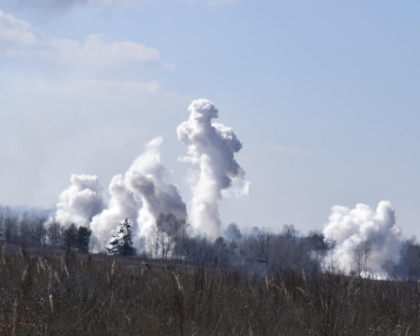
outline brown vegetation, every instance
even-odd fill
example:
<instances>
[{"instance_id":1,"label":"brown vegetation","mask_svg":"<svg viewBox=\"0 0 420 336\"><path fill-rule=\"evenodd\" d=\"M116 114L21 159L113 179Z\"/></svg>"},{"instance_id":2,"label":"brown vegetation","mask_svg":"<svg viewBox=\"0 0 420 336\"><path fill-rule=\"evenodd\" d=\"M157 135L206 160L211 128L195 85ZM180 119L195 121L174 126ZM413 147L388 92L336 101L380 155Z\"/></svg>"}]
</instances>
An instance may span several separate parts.
<instances>
[{"instance_id":1,"label":"brown vegetation","mask_svg":"<svg viewBox=\"0 0 420 336\"><path fill-rule=\"evenodd\" d=\"M415 282L379 281L328 274L311 277L303 272L299 274L288 272L263 278L217 268L189 267L179 265L168 265L149 269L122 265L120 258L94 257L69 253L58 256L31 256L21 249L20 254L10 254L3 250L0 263L0 335L210 335L359 335L420 335L420 285Z\"/></svg>"}]
</instances>

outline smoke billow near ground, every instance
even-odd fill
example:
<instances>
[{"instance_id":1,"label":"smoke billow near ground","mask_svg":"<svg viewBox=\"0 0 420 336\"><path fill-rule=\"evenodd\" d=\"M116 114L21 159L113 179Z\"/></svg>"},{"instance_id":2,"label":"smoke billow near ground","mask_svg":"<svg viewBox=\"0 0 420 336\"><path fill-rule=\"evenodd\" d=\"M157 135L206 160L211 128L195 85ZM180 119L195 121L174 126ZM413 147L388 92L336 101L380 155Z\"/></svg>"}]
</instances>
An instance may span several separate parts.
<instances>
[{"instance_id":1,"label":"smoke billow near ground","mask_svg":"<svg viewBox=\"0 0 420 336\"><path fill-rule=\"evenodd\" d=\"M161 214L171 214L180 219L187 219L196 233L204 236L212 242L223 235L223 226L219 212L219 202L228 197L242 197L248 195L251 183L245 179L245 171L235 159L235 154L242 149L242 144L233 129L212 121L219 117L219 111L210 100L200 99L192 102L189 108L190 115L188 120L180 124L177 129L178 138L186 146L187 152L178 158L191 166L186 179L191 189L192 199L187 202L180 196L179 188L170 181L170 171L163 165L160 153L160 149L163 144L163 138L159 137L150 141L143 152L133 163L126 173L113 177L106 194L97 176L75 175L71 176L71 185L60 196L55 219L65 225L72 223L90 227L101 246L106 246L118 228L118 224L127 218L131 221L137 249L143 249L154 224ZM379 277L389 276L389 266L399 263L400 256L402 233L396 222L394 210L389 202L381 201L375 211L366 205L359 204L353 209L334 205L330 218L323 231L324 239L335 242L334 249L324 258L323 268L334 267L347 274L352 271L357 270Z\"/></svg>"},{"instance_id":2,"label":"smoke billow near ground","mask_svg":"<svg viewBox=\"0 0 420 336\"><path fill-rule=\"evenodd\" d=\"M323 230L303 234L292 225L285 225L278 234L258 226L243 232L236 223L224 224L219 213L219 203L230 197L247 197L251 184L245 177L245 170L234 157L244 147L233 129L213 121L220 116L213 102L200 98L189 106L190 117L176 129L179 140L185 145L186 152L178 158L190 167L186 178L193 197L189 200L183 200L178 186L171 182L170 170L163 164L160 150L164 143L162 137L153 138L126 171L113 177L106 190L96 175L71 175L69 187L61 193L53 215L46 212L0 207L0 239L5 241L0 258L0 288L1 292L0 335L268 335L418 335L420 311L420 245L415 238L405 239L396 221L395 211L390 202L382 200L375 209L360 203L353 208L334 206ZM127 221L131 226L136 256L124 257L104 253L117 232L120 223ZM86 239L87 228L93 233L91 239Z\"/></svg>"},{"instance_id":3,"label":"smoke billow near ground","mask_svg":"<svg viewBox=\"0 0 420 336\"><path fill-rule=\"evenodd\" d=\"M109 187L108 203L104 204L103 188L97 176L75 175L71 176L71 185L60 196L55 219L64 224L88 225L102 244L107 244L122 220L129 218L134 225L134 233L145 238L160 214L174 214L178 219L187 218L187 205L181 197L177 186L169 182L170 176L169 170L163 165L160 154L163 138L159 137L147 143L144 153L137 158L125 174L114 176ZM180 156L180 160L191 165L191 169L187 178L193 196L189 206L189 219L194 228L213 241L220 237L222 224L220 219L218 203L223 197L248 195L250 184L245 179L245 172L234 158L235 153L241 151L242 145L234 131L230 128L218 123L212 123L212 120L218 117L218 110L212 102L203 99L193 101L189 108L190 114L188 121L182 123L177 130L179 140L187 146L187 154Z\"/></svg>"}]
</instances>

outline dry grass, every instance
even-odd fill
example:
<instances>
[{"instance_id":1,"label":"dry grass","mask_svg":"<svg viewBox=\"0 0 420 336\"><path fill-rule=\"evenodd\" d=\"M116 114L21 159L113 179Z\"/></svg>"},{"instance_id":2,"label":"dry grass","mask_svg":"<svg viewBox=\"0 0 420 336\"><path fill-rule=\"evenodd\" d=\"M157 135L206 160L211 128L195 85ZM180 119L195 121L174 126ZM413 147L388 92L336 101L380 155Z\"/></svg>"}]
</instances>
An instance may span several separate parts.
<instances>
[{"instance_id":1,"label":"dry grass","mask_svg":"<svg viewBox=\"0 0 420 336\"><path fill-rule=\"evenodd\" d=\"M263 278L246 275L233 271L200 267L188 268L177 265L165 268L157 267L147 270L123 265L120 259L93 259L88 256L76 256L72 254L40 257L28 255L23 251L19 254L2 253L0 269L0 335L196 335L200 336L233 335L379 335L420 335L420 286L413 282L376 281L328 274L313 278L304 273L297 275L289 271L282 275Z\"/></svg>"}]
</instances>

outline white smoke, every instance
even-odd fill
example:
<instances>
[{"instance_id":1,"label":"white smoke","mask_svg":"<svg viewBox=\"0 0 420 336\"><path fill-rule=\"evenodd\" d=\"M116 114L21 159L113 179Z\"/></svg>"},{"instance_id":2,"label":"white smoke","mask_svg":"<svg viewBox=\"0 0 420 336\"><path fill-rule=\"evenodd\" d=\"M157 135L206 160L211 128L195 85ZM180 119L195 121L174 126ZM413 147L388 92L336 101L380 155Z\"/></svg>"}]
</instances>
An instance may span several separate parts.
<instances>
[{"instance_id":1,"label":"white smoke","mask_svg":"<svg viewBox=\"0 0 420 336\"><path fill-rule=\"evenodd\" d=\"M112 180L109 187L109 191L110 197L107 208L93 218L90 227L101 243L105 245L110 241L118 226L118 224L122 222L127 218L129 219L133 226L133 233L138 233L137 220L138 211L141 207L141 202L135 200L133 193L128 190L126 186L122 175L115 175Z\"/></svg>"},{"instance_id":2,"label":"white smoke","mask_svg":"<svg viewBox=\"0 0 420 336\"><path fill-rule=\"evenodd\" d=\"M82 175L71 175L72 185L60 195L60 201L57 205L56 219L64 223L73 222L78 225L88 225L102 244L108 244L119 224L127 218L132 222L134 235L145 238L160 214L171 214L180 219L187 218L187 207L181 197L177 186L168 182L170 171L162 165L160 150L163 139L159 137L146 144L145 152L136 159L124 175L117 175L113 178L109 187L109 200L105 208L102 196L102 188L96 176ZM189 120L181 124L177 129L178 137L188 148L188 154L180 159L192 164L196 168L191 174L189 181L192 190L191 213L190 218L195 227L200 228L210 239L214 240L221 235L221 224L218 205L218 201L224 197L248 195L250 183L244 179L245 173L233 156L243 147L232 129L221 124L212 123L211 120L218 117L218 111L212 102L203 99L194 101L189 108L191 114Z\"/></svg>"},{"instance_id":3,"label":"white smoke","mask_svg":"<svg viewBox=\"0 0 420 336\"><path fill-rule=\"evenodd\" d=\"M193 171L189 179L193 196L191 203L190 219L195 227L201 228L210 239L214 240L221 235L221 225L218 202L223 197L227 197L232 194L237 196L248 194L250 183L244 179L245 173L234 158L234 154L238 152L243 146L232 129L221 124L210 122L218 116L218 111L211 101L203 99L192 101L189 107L190 115L189 120L181 124L177 130L179 140L189 147L187 155L180 158L181 161L189 162L197 169Z\"/></svg>"},{"instance_id":4,"label":"white smoke","mask_svg":"<svg viewBox=\"0 0 420 336\"><path fill-rule=\"evenodd\" d=\"M159 137L146 144L145 152L135 160L125 175L117 175L113 178L109 187L109 191L110 197L107 208L93 218L90 226L95 235L103 245L107 245L118 228L118 224L128 218L132 224L132 231L135 237L134 240L138 245L142 237L146 237L151 228L161 213L166 214L172 213L178 218L187 218L186 206L181 197L177 186L166 182L169 177L170 173L163 165L161 161L160 150L163 139Z\"/></svg>"},{"instance_id":5,"label":"white smoke","mask_svg":"<svg viewBox=\"0 0 420 336\"><path fill-rule=\"evenodd\" d=\"M73 223L77 226L88 226L94 216L101 212L104 207L102 196L103 187L101 185L97 176L87 175L79 175L73 174L70 179L71 183L68 189L64 190L59 197L59 203L56 205L57 209L55 217L59 222L65 225Z\"/></svg>"},{"instance_id":6,"label":"white smoke","mask_svg":"<svg viewBox=\"0 0 420 336\"><path fill-rule=\"evenodd\" d=\"M323 233L326 239L334 240L337 244L333 252L333 259L339 269L346 272L355 271L360 271L365 274L369 274L378 275L386 273L386 263L394 263L398 262L400 253L401 235L401 230L396 224L396 220L394 210L390 202L386 201L381 201L375 211L368 206L363 204L358 204L355 209L351 209L341 206L336 206L332 208L332 213L329 218L329 222L324 229ZM367 253L363 254L363 243L366 248Z\"/></svg>"},{"instance_id":7,"label":"white smoke","mask_svg":"<svg viewBox=\"0 0 420 336\"><path fill-rule=\"evenodd\" d=\"M161 213L166 214L172 213L178 218L187 218L186 206L179 193L179 188L175 185L167 182L170 172L165 168L161 162L160 149L163 139L158 137L147 144L145 152L135 160L125 176L125 182L128 188L142 201L143 205L139 212L138 221L141 236L146 236L149 232L151 227Z\"/></svg>"}]
</instances>

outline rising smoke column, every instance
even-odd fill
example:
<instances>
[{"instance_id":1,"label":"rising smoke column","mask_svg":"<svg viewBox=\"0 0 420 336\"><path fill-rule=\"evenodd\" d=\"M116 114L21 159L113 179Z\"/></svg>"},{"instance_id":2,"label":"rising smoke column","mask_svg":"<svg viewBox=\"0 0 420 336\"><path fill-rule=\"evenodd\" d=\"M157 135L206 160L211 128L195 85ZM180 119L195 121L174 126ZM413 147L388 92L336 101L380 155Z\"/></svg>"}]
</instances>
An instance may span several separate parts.
<instances>
[{"instance_id":1,"label":"rising smoke column","mask_svg":"<svg viewBox=\"0 0 420 336\"><path fill-rule=\"evenodd\" d=\"M103 187L101 185L97 176L87 175L79 175L73 174L70 179L71 185L59 195L59 203L56 205L57 209L55 217L57 221L65 225L73 223L77 226L88 226L93 217L102 211L104 207L102 196Z\"/></svg>"},{"instance_id":2,"label":"rising smoke column","mask_svg":"<svg viewBox=\"0 0 420 336\"><path fill-rule=\"evenodd\" d=\"M99 184L97 177L84 175L72 175L72 186L61 194L56 218L65 222L76 222L80 225L86 225L90 223L90 227L103 244L107 244L121 221L127 218L132 221L134 233L141 237L147 235L160 214L172 214L179 218L187 218L187 209L176 185L167 182L170 172L161 163L160 148L163 140L160 136L147 144L145 152L136 159L126 173L114 177L109 188L110 199L105 210L101 194L102 188ZM202 229L210 239L215 239L221 235L221 225L218 206L218 200L231 195L240 196L249 192L249 182L244 179L245 172L233 157L243 146L232 129L221 124L211 123L212 119L218 118L218 111L212 102L203 99L194 101L189 108L191 114L189 120L181 124L177 130L179 139L188 146L188 154L180 159L190 163L197 168L192 174L190 180L193 197L191 204L191 218L194 225Z\"/></svg>"},{"instance_id":3,"label":"rising smoke column","mask_svg":"<svg viewBox=\"0 0 420 336\"><path fill-rule=\"evenodd\" d=\"M365 242L369 243L370 250L368 254L368 268L371 273L376 275L386 272L383 268L384 263L389 260L395 263L399 261L400 249L401 230L396 224L395 214L391 203L387 201L381 201L375 211L368 206L363 204L358 204L355 209L351 209L341 206L336 206L332 208L332 213L329 218L329 222L326 226L323 231L325 238L334 240L337 244L333 253L333 258L341 270L348 272L355 270L355 266L357 262L355 252L358 247Z\"/></svg>"},{"instance_id":4,"label":"rising smoke column","mask_svg":"<svg viewBox=\"0 0 420 336\"><path fill-rule=\"evenodd\" d=\"M120 174L113 177L108 190L110 195L110 197L107 208L93 218L90 227L95 235L103 245L107 245L118 227L118 224L122 222L127 218L131 221L134 235L138 232L137 220L138 212L141 207L142 203L136 200L132 192L128 190L125 184L123 176Z\"/></svg>"},{"instance_id":5,"label":"rising smoke column","mask_svg":"<svg viewBox=\"0 0 420 336\"><path fill-rule=\"evenodd\" d=\"M139 212L138 221L140 232L140 236L146 236L161 213L166 214L173 214L178 218L182 219L187 217L187 213L186 206L179 193L179 189L176 185L166 182L171 172L164 167L161 161L160 150L163 139L159 137L149 142L146 146L146 151L135 160L125 175L125 182L128 188L135 194L137 199L141 200L143 205Z\"/></svg>"},{"instance_id":6,"label":"rising smoke column","mask_svg":"<svg viewBox=\"0 0 420 336\"><path fill-rule=\"evenodd\" d=\"M179 160L191 163L196 169L189 178L193 196L191 206L190 218L194 226L203 230L210 239L214 240L221 235L221 225L218 202L224 196L228 196L229 192L238 195L247 194L249 190L249 182L244 179L245 172L234 158L234 154L238 152L243 146L232 129L221 124L210 122L218 116L218 111L212 102L204 99L200 99L192 102L189 107L190 115L188 121L182 123L177 130L179 140L188 146L188 153Z\"/></svg>"},{"instance_id":7,"label":"rising smoke column","mask_svg":"<svg viewBox=\"0 0 420 336\"><path fill-rule=\"evenodd\" d=\"M147 144L145 152L136 159L126 173L114 176L109 187L109 201L106 208L101 197L102 188L96 176L82 175L72 175L71 179L72 185L60 194L60 201L57 205L56 219L64 223L74 223L78 225L90 226L94 234L103 245L107 245L121 222L128 218L132 224L133 234L137 237L133 240L140 242L141 237L145 237L161 213L166 214L173 214L181 220L187 217L186 206L180 195L178 186L167 182L170 172L161 162L160 149L163 139L158 137Z\"/></svg>"}]
</instances>

